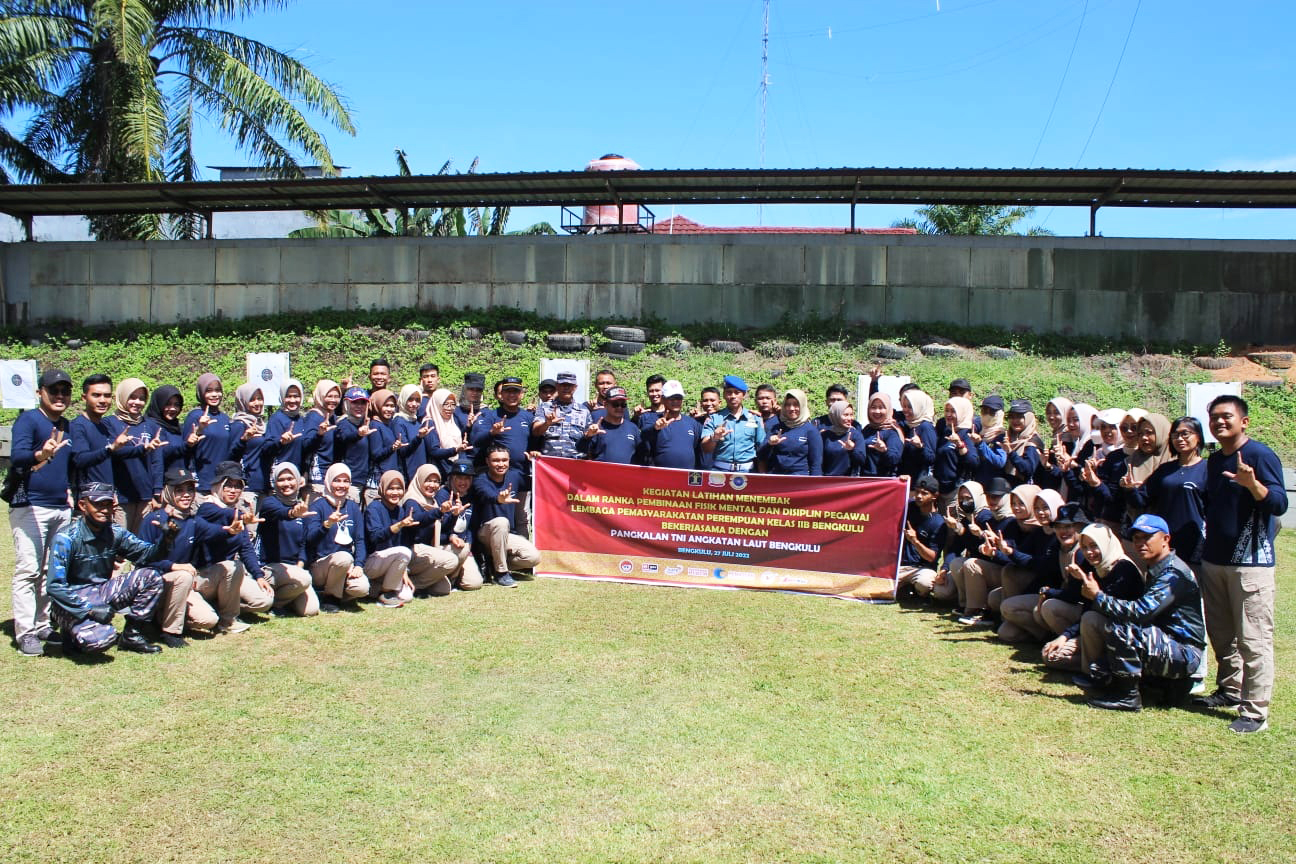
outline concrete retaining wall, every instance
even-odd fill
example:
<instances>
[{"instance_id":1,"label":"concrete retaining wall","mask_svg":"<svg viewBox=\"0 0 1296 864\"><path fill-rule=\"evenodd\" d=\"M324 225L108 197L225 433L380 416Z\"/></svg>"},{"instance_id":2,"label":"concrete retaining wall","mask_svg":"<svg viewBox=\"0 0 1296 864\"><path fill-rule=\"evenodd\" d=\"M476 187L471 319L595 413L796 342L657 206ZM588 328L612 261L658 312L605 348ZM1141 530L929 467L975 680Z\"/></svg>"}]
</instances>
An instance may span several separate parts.
<instances>
[{"instance_id":1,"label":"concrete retaining wall","mask_svg":"<svg viewBox=\"0 0 1296 864\"><path fill-rule=\"evenodd\" d=\"M234 240L140 243L0 243L4 320L12 325L67 320L90 324L137 321L168 323L218 316L234 318L323 308L482 309L504 305L558 318L614 318L630 321L651 315L679 325L709 321L761 326L789 317L817 316L850 322L893 323L924 321L1163 341L1288 342L1296 329L1296 242L1022 237L986 238L820 235L650 236L339 240Z\"/></svg>"}]
</instances>

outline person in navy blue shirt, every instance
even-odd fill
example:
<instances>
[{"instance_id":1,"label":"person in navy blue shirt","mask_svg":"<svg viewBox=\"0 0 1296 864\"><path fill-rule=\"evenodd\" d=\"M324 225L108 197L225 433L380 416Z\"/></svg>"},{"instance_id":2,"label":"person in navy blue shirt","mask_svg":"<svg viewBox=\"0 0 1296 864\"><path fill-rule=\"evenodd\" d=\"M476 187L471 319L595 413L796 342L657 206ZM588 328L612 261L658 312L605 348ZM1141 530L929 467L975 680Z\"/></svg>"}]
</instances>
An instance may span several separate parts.
<instances>
[{"instance_id":1,"label":"person in navy blue shirt","mask_svg":"<svg viewBox=\"0 0 1296 864\"><path fill-rule=\"evenodd\" d=\"M48 548L51 540L70 521L69 480L72 453L68 419L64 416L71 402L71 379L64 370L52 368L44 370L38 381L38 407L20 413L12 428L11 460L6 489L14 548L14 567L12 583L12 602L16 645L23 656L38 656L43 653L42 642L54 638L49 615L50 606L45 587Z\"/></svg>"},{"instance_id":2,"label":"person in navy blue shirt","mask_svg":"<svg viewBox=\"0 0 1296 864\"><path fill-rule=\"evenodd\" d=\"M186 454L180 417L183 411L183 398L178 388L171 385L163 385L152 392L146 414L148 433L151 439L166 442L158 445L150 454L149 465L152 488L152 496L155 503L160 504L166 474L174 467L186 467Z\"/></svg>"},{"instance_id":3,"label":"person in navy blue shirt","mask_svg":"<svg viewBox=\"0 0 1296 864\"><path fill-rule=\"evenodd\" d=\"M376 432L368 416L369 396L361 387L351 387L345 390L343 403L346 415L337 421L333 440L334 464L345 464L351 479L348 495L352 501L361 502L361 492L368 484L371 473L371 450L367 439Z\"/></svg>"},{"instance_id":4,"label":"person in navy blue shirt","mask_svg":"<svg viewBox=\"0 0 1296 864\"><path fill-rule=\"evenodd\" d=\"M778 395L777 390L770 384L764 383L757 386L755 390L755 402L758 413L765 427L767 436L779 421L779 415Z\"/></svg>"},{"instance_id":5,"label":"person in navy blue shirt","mask_svg":"<svg viewBox=\"0 0 1296 864\"><path fill-rule=\"evenodd\" d=\"M265 574L253 545L252 528L260 522L254 511L242 504L246 483L241 464L230 459L215 466L211 497L199 506L196 517L200 524L196 529L196 562L200 568L233 565L238 573L235 579L239 583L241 611L258 614L268 612L274 604L275 596L274 587ZM202 536L205 530L209 536L204 540Z\"/></svg>"},{"instance_id":6,"label":"person in navy blue shirt","mask_svg":"<svg viewBox=\"0 0 1296 864\"><path fill-rule=\"evenodd\" d=\"M533 413L520 406L525 391L521 379L514 377L507 377L496 383L499 404L496 409L483 408L472 426L469 437L475 454L482 459L489 448L495 444L504 444L510 455L510 467L522 474L523 482L515 491L519 500L516 515L521 535L528 537L530 533L528 503L531 479L531 468L528 448L535 417Z\"/></svg>"},{"instance_id":7,"label":"person in navy blue shirt","mask_svg":"<svg viewBox=\"0 0 1296 864\"><path fill-rule=\"evenodd\" d=\"M69 430L72 441L72 467L71 484L74 497L82 484L96 482L111 487L113 483L112 457L120 449L132 447L130 429L119 429L115 435L106 420L115 399L111 377L101 374L94 374L84 379L82 387L84 406L82 414L70 420Z\"/></svg>"},{"instance_id":8,"label":"person in navy blue shirt","mask_svg":"<svg viewBox=\"0 0 1296 864\"><path fill-rule=\"evenodd\" d=\"M307 569L306 520L318 517L301 497L305 483L295 463L284 461L272 465L269 474L272 486L271 493L261 497L258 514L261 520L256 539L256 550L275 595L273 610L280 614L293 614L310 618L319 612L319 601L312 585L312 578Z\"/></svg>"},{"instance_id":9,"label":"person in navy blue shirt","mask_svg":"<svg viewBox=\"0 0 1296 864\"><path fill-rule=\"evenodd\" d=\"M402 499L406 491L404 479L397 470L387 470L379 478L376 498L364 508L364 526L366 550L365 573L371 584L371 596L375 595L379 606L385 608L399 608L413 598L415 587L408 574L412 551L404 542L404 535L418 524L418 515L402 508Z\"/></svg>"},{"instance_id":10,"label":"person in navy blue shirt","mask_svg":"<svg viewBox=\"0 0 1296 864\"><path fill-rule=\"evenodd\" d=\"M397 438L407 445L399 450L400 470L403 476L410 478L428 461L427 439L433 430L431 417L419 416L420 403L424 400L418 385L406 385L401 388L397 400L397 411L391 422Z\"/></svg>"},{"instance_id":11,"label":"person in navy blue shirt","mask_svg":"<svg viewBox=\"0 0 1296 864\"><path fill-rule=\"evenodd\" d=\"M916 480L907 511L897 584L897 593L910 589L919 596L947 602L956 597L956 589L952 580L936 569L946 543L948 530L944 518L937 510L939 483L930 474Z\"/></svg>"},{"instance_id":12,"label":"person in navy blue shirt","mask_svg":"<svg viewBox=\"0 0 1296 864\"><path fill-rule=\"evenodd\" d=\"M932 472L939 482L941 489L941 507L946 507L955 497L958 485L962 482L974 478L979 458L970 434L973 428L973 409L970 401L962 397L952 397L945 403L944 418L947 427L952 431L942 438L938 438L935 457L932 466Z\"/></svg>"},{"instance_id":13,"label":"person in navy blue shirt","mask_svg":"<svg viewBox=\"0 0 1296 864\"><path fill-rule=\"evenodd\" d=\"M474 515L472 489L476 471L467 461L452 464L447 479L447 484L437 494L437 501L443 512L441 535L446 546L455 553L459 561L459 569L449 577L451 582L462 590L475 590L483 586L483 578L477 557L473 554L473 533Z\"/></svg>"},{"instance_id":14,"label":"person in navy blue shirt","mask_svg":"<svg viewBox=\"0 0 1296 864\"><path fill-rule=\"evenodd\" d=\"M665 411L664 402L664 388L667 380L662 374L653 374L646 379L645 388L648 402L647 406L637 405L633 412L632 420L639 426L641 433L652 426Z\"/></svg>"},{"instance_id":15,"label":"person in navy blue shirt","mask_svg":"<svg viewBox=\"0 0 1296 864\"><path fill-rule=\"evenodd\" d=\"M411 520L410 526L402 532L400 543L411 551L408 573L417 596L444 596L450 593L461 566L460 552L467 545L460 539L451 540L444 526L445 516L453 508L448 495L441 497L442 487L440 473L435 464L427 463L417 470L400 502L402 520Z\"/></svg>"},{"instance_id":16,"label":"person in navy blue shirt","mask_svg":"<svg viewBox=\"0 0 1296 864\"><path fill-rule=\"evenodd\" d=\"M198 492L210 495L216 466L223 461L240 460L246 445L241 436L232 434L232 419L222 411L223 387L219 378L210 372L199 376L195 389L198 402L185 418L183 430L190 467L198 477ZM245 434L250 438L255 433L254 429L245 427Z\"/></svg>"},{"instance_id":17,"label":"person in navy blue shirt","mask_svg":"<svg viewBox=\"0 0 1296 864\"><path fill-rule=\"evenodd\" d=\"M540 561L540 553L530 541L516 532L515 516L519 502L517 492L524 480L522 473L511 466L511 454L504 444L491 445L486 455L487 470L475 476L472 487L473 521L472 527L475 536L487 549L492 570L491 577L495 584L504 587L513 587L517 584L509 571L534 568Z\"/></svg>"},{"instance_id":18,"label":"person in navy blue shirt","mask_svg":"<svg viewBox=\"0 0 1296 864\"><path fill-rule=\"evenodd\" d=\"M770 474L821 476L822 472L822 454L823 442L818 427L810 418L808 399L803 390L791 389L785 393L779 423L775 425L773 434L766 438L758 451L758 459Z\"/></svg>"},{"instance_id":19,"label":"person in navy blue shirt","mask_svg":"<svg viewBox=\"0 0 1296 864\"><path fill-rule=\"evenodd\" d=\"M103 422L111 439L125 432L129 434L129 444L115 451L111 458L113 482L118 498L113 517L115 523L127 528L131 533L138 533L140 522L150 506L153 495L153 480L150 463L153 451L165 442L153 439L144 412L148 399L148 388L141 379L129 377L116 386L114 400L114 412L104 417Z\"/></svg>"},{"instance_id":20,"label":"person in navy blue shirt","mask_svg":"<svg viewBox=\"0 0 1296 864\"><path fill-rule=\"evenodd\" d=\"M309 432L307 418L301 409L304 397L304 391L300 382L295 379L287 379L280 390L280 406L266 421L264 435L265 442L263 454L270 459L268 467L279 462L292 462L302 474L304 461L303 454L304 442ZM272 492L274 484L267 467L267 474Z\"/></svg>"},{"instance_id":21,"label":"person in navy blue shirt","mask_svg":"<svg viewBox=\"0 0 1296 864\"><path fill-rule=\"evenodd\" d=\"M1243 398L1229 395L1215 398L1208 407L1210 428L1221 447L1207 459L1206 529L1202 586L1208 635L1217 661L1216 691L1202 701L1214 707L1237 707L1239 715L1230 728L1244 734L1263 731L1267 726L1274 673L1274 648L1273 641L1276 553L1275 540L1279 518L1288 508L1282 466L1274 451L1248 436L1249 407Z\"/></svg>"},{"instance_id":22,"label":"person in navy blue shirt","mask_svg":"<svg viewBox=\"0 0 1296 864\"><path fill-rule=\"evenodd\" d=\"M366 554L363 514L359 505L351 495L352 478L346 463L336 462L327 470L324 480L324 494L309 505L316 518L308 517L306 538L308 565L313 577L313 583L320 596L320 612L338 613L344 603L369 595L370 584L362 569Z\"/></svg>"},{"instance_id":23,"label":"person in navy blue shirt","mask_svg":"<svg viewBox=\"0 0 1296 864\"><path fill-rule=\"evenodd\" d=\"M395 421L397 410L397 395L386 388L375 391L370 397L368 407L368 422L373 434L368 437L370 468L370 480L366 483L365 500L366 504L380 497L378 483L382 475L389 471L401 472L401 455L412 443L400 437Z\"/></svg>"},{"instance_id":24,"label":"person in navy blue shirt","mask_svg":"<svg viewBox=\"0 0 1296 864\"><path fill-rule=\"evenodd\" d=\"M860 476L873 477L897 476L904 447L901 437L894 427L894 419L889 395L881 392L870 395L867 407L868 424L862 432L865 447L861 456Z\"/></svg>"},{"instance_id":25,"label":"person in navy blue shirt","mask_svg":"<svg viewBox=\"0 0 1296 864\"><path fill-rule=\"evenodd\" d=\"M636 459L640 445L640 432L637 426L626 418L628 395L622 387L610 387L604 398L605 415L599 421L590 423L577 447L589 460L622 464L632 464Z\"/></svg>"},{"instance_id":26,"label":"person in navy blue shirt","mask_svg":"<svg viewBox=\"0 0 1296 864\"><path fill-rule=\"evenodd\" d=\"M1207 464L1201 454L1204 444L1202 427L1194 417L1181 417L1171 425L1170 445L1175 458L1159 466L1145 482L1137 483L1128 472L1121 482L1126 491L1126 502L1141 512L1150 512L1163 518L1170 527L1171 545L1178 557L1199 574L1205 540L1205 500L1207 480L1206 472Z\"/></svg>"},{"instance_id":27,"label":"person in navy blue shirt","mask_svg":"<svg viewBox=\"0 0 1296 864\"><path fill-rule=\"evenodd\" d=\"M305 434L301 442L303 463L298 466L311 485L312 494L317 497L324 494L324 475L334 461L334 439L336 431L337 411L342 401L343 392L339 384L329 379L322 379L316 384L312 397L312 409L306 413L304 420Z\"/></svg>"},{"instance_id":28,"label":"person in navy blue shirt","mask_svg":"<svg viewBox=\"0 0 1296 864\"><path fill-rule=\"evenodd\" d=\"M245 485L242 501L245 509L255 513L259 498L270 491L269 470L273 460L274 449L265 434L266 426L264 415L265 400L262 386L254 382L247 382L236 388L235 401L235 413L231 419L231 435L243 442L244 447L241 458L244 475Z\"/></svg>"},{"instance_id":29,"label":"person in navy blue shirt","mask_svg":"<svg viewBox=\"0 0 1296 864\"><path fill-rule=\"evenodd\" d=\"M832 404L828 411L828 422L820 427L823 446L822 468L824 476L857 476L863 464L866 446L863 434L854 419L854 408L848 401L843 401Z\"/></svg>"},{"instance_id":30,"label":"person in navy blue shirt","mask_svg":"<svg viewBox=\"0 0 1296 864\"><path fill-rule=\"evenodd\" d=\"M434 363L424 363L419 368L420 386L420 402L415 416L420 422L428 416L428 404L433 394L442 387L440 378L439 367Z\"/></svg>"},{"instance_id":31,"label":"person in navy blue shirt","mask_svg":"<svg viewBox=\"0 0 1296 864\"><path fill-rule=\"evenodd\" d=\"M664 383L662 392L664 412L656 417L655 421L642 432L642 443L645 463L651 466L693 470L699 466L701 426L694 418L683 413L684 390L680 381L671 379Z\"/></svg>"},{"instance_id":32,"label":"person in navy blue shirt","mask_svg":"<svg viewBox=\"0 0 1296 864\"><path fill-rule=\"evenodd\" d=\"M938 444L933 421L934 405L931 397L920 389L914 387L902 392L900 398L904 416L906 432L899 473L912 477L917 477L931 472L935 460ZM946 503L943 496L939 507L944 507Z\"/></svg>"}]
</instances>

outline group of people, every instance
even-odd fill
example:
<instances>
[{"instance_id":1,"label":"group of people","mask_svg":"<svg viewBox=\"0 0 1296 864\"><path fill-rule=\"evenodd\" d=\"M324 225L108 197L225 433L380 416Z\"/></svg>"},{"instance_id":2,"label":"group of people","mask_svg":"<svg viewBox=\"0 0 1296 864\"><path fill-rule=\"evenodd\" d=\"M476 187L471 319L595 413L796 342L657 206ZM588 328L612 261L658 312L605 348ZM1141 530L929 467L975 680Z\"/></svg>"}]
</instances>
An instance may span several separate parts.
<instances>
[{"instance_id":1,"label":"group of people","mask_svg":"<svg viewBox=\"0 0 1296 864\"><path fill-rule=\"evenodd\" d=\"M933 449L935 458L913 471L897 590L950 605L960 625L991 628L1006 642L1037 642L1045 665L1075 671L1074 682L1088 692L1090 706L1120 710L1140 710L1143 684L1155 687L1172 704L1183 704L1205 673L1204 654L1208 640L1216 659L1216 689L1193 700L1200 706L1238 712L1229 729L1243 734L1267 729L1274 660L1275 536L1287 503L1280 460L1268 447L1248 437L1248 405L1240 396L1221 395L1208 406L1208 423L1219 446L1206 457L1204 429L1195 417L1169 418L1139 409L1099 409L1058 396L1045 405L1045 426L1039 426L1030 401L990 395L976 403L967 380L952 381L942 421L931 423L931 398L917 390L902 391L903 416L893 420L905 462L914 467Z\"/></svg>"},{"instance_id":2,"label":"group of people","mask_svg":"<svg viewBox=\"0 0 1296 864\"><path fill-rule=\"evenodd\" d=\"M92 374L81 383L82 409L72 415L72 380L57 368L40 375L37 408L23 412L13 426L11 467L4 491L15 542L14 608L17 648L32 656L54 639L70 650L101 651L113 646L149 653L185 645L184 633L232 633L248 629L241 613L314 615L365 599L393 609L417 597L494 584L508 587L540 561L529 531L530 462L537 455L676 468L832 476L909 477L912 491L899 575L900 588L953 604L967 626L994 626L1005 641L1039 640L1047 663L1072 666L1103 707L1138 707L1140 676L1187 681L1197 672L1208 633L1220 667L1210 705L1240 708L1239 725L1264 728L1271 686L1275 519L1287 508L1280 463L1272 451L1247 437L1247 406L1239 397L1222 397L1211 404L1210 423L1220 449L1203 460L1204 433L1196 420L1052 399L1040 425L1028 399L977 398L968 380L954 380L938 417L935 400L913 383L900 388L897 403L874 382L859 419L845 386L832 384L817 418L804 391L759 385L749 409L747 382L731 374L689 406L681 382L653 374L636 405L610 369L595 374L596 398L578 401L575 373L545 380L529 404L521 378L500 377L487 404L485 374L468 373L457 391L443 385L436 364L419 368L419 383L392 389L390 363L371 362L367 387L324 379L308 391L296 380L285 381L270 414L263 384L238 385L229 414L222 380L210 373L198 376L190 407L178 388ZM127 622L120 634L110 623L119 611Z\"/></svg>"}]
</instances>

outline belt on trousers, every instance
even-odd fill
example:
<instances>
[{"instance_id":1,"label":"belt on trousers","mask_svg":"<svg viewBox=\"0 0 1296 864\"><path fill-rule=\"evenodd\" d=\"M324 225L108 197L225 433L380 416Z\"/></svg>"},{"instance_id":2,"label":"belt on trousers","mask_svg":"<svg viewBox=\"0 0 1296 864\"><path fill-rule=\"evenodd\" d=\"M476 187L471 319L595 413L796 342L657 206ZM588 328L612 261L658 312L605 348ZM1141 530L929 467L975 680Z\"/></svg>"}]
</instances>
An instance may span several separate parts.
<instances>
[{"instance_id":1,"label":"belt on trousers","mask_svg":"<svg viewBox=\"0 0 1296 864\"><path fill-rule=\"evenodd\" d=\"M722 470L731 471L749 471L752 467L755 461L748 461L746 462L718 462L714 463L714 467Z\"/></svg>"}]
</instances>

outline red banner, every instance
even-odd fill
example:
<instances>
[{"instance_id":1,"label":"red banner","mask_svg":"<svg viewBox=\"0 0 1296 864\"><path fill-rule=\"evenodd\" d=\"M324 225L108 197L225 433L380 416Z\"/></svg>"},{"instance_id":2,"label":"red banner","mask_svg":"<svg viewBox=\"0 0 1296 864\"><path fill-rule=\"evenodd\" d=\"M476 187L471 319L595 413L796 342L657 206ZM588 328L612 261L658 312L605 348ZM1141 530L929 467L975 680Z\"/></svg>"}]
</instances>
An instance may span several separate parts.
<instances>
[{"instance_id":1,"label":"red banner","mask_svg":"<svg viewBox=\"0 0 1296 864\"><path fill-rule=\"evenodd\" d=\"M869 600L893 600L908 493L907 481L893 478L810 477L679 470L542 457L535 462L535 538L542 555L540 574L687 586L787 590Z\"/></svg>"}]
</instances>

